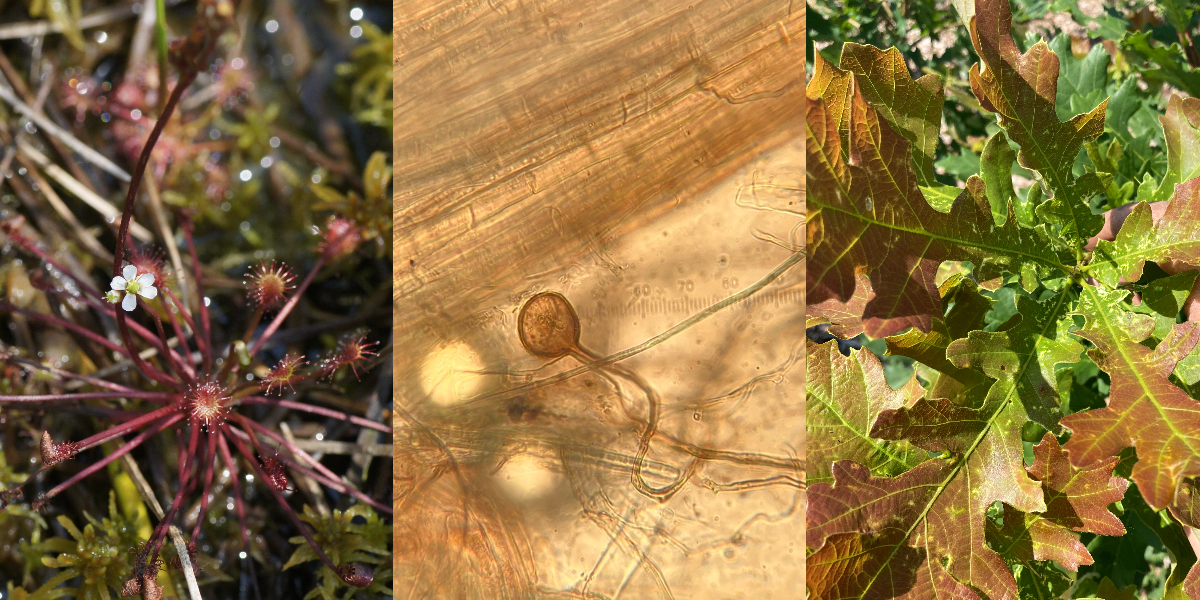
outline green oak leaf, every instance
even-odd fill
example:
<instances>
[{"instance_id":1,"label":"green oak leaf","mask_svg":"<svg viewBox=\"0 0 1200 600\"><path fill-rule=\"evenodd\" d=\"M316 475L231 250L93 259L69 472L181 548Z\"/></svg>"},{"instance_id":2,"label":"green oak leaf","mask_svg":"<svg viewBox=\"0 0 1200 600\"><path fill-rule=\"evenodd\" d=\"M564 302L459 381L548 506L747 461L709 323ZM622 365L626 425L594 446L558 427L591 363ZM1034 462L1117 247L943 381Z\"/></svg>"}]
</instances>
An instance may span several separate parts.
<instances>
[{"instance_id":1,"label":"green oak leaf","mask_svg":"<svg viewBox=\"0 0 1200 600\"><path fill-rule=\"evenodd\" d=\"M880 361L871 351L853 349L848 357L841 354L836 343L816 344L808 340L806 344L807 358L806 388L807 478L809 484L832 481L831 467L835 460L848 459L864 465L876 476L895 476L919 464L925 457L925 453L905 442L894 442L872 438L868 432L881 410L899 408L920 395L919 384L894 391L887 384Z\"/></svg>"},{"instance_id":2,"label":"green oak leaf","mask_svg":"<svg viewBox=\"0 0 1200 600\"><path fill-rule=\"evenodd\" d=\"M946 348L946 359L957 367L978 369L995 381L987 397L1018 397L1034 420L1052 432L1058 429L1060 400L1055 369L1057 364L1078 362L1084 346L1067 334L1068 321L1063 320L1070 308L1066 293L1060 293L1041 304L1024 295L1015 296L1018 322L1007 330L994 332L972 331L963 339L956 340Z\"/></svg>"},{"instance_id":3,"label":"green oak leaf","mask_svg":"<svg viewBox=\"0 0 1200 600\"><path fill-rule=\"evenodd\" d=\"M1077 115L1066 122L1059 120L1056 109L1060 60L1044 41L1039 41L1024 53L1019 52L1011 32L1011 11L1007 0L978 0L975 15L970 24L971 37L982 64L973 65L970 72L972 90L985 109L999 114L1001 127L1021 148L1018 157L1019 164L1040 174L1054 196L1038 209L1039 216L1061 227L1062 235L1078 246L1101 229L1104 219L1091 213L1087 199L1105 189L1097 177L1076 179L1072 173L1075 158L1086 142L1096 139L1103 131L1107 99L1089 112Z\"/></svg>"},{"instance_id":4,"label":"green oak leaf","mask_svg":"<svg viewBox=\"0 0 1200 600\"><path fill-rule=\"evenodd\" d=\"M1087 354L1112 379L1108 406L1067 415L1060 422L1074 433L1065 446L1074 465L1080 467L1117 455L1126 447L1136 447L1139 460L1134 466L1131 476L1149 505L1159 511L1170 502L1175 486L1183 476L1200 473L1200 404L1167 379L1177 362L1200 342L1200 322L1181 323L1175 326L1169 335L1152 350L1138 343L1153 330L1153 319L1124 311L1120 302L1129 294L1123 290L1106 291L1084 284L1079 305L1074 312L1085 318L1085 327L1072 333L1095 344ZM1149 327L1130 320L1129 315L1149 319Z\"/></svg>"},{"instance_id":5,"label":"green oak leaf","mask_svg":"<svg viewBox=\"0 0 1200 600\"><path fill-rule=\"evenodd\" d=\"M970 260L980 278L989 279L1005 271L1020 273L1025 263L1033 263L1033 271L1042 275L1071 270L1062 265L1056 252L1038 239L1037 233L1017 226L1015 217L996 227L980 179L972 178L947 215L932 208L922 195L912 166L910 144L896 132L853 86L849 164L843 162L835 115L826 110L827 98L810 93L807 104L806 162L808 257L806 279L809 303L820 303L832 298L848 303L855 290L855 273L867 273L875 296L867 302L863 315L864 330L870 338L887 337L911 326L928 332L933 318L942 314L934 280L938 266L945 260ZM832 105L840 105L840 99L832 98Z\"/></svg>"},{"instance_id":6,"label":"green oak leaf","mask_svg":"<svg viewBox=\"0 0 1200 600\"><path fill-rule=\"evenodd\" d=\"M1015 205L1018 222L1027 227L1034 227L1033 215L1029 205L1018 197L1012 185L1012 165L1016 157L1016 152L1012 150L1003 131L997 131L985 144L980 160L980 175L986 185L986 191L993 217L998 225L1002 225L1007 214L1007 206L1011 203Z\"/></svg>"},{"instance_id":7,"label":"green oak leaf","mask_svg":"<svg viewBox=\"0 0 1200 600\"><path fill-rule=\"evenodd\" d=\"M941 77L935 74L927 74L914 81L900 52L895 48L881 50L873 46L847 42L843 46L839 67L856 75L855 80L864 97L894 129L910 142L915 171L922 186L931 186L937 183L932 170L941 124L941 112L945 97Z\"/></svg>"},{"instance_id":8,"label":"green oak leaf","mask_svg":"<svg viewBox=\"0 0 1200 600\"><path fill-rule=\"evenodd\" d=\"M1090 266L1091 275L1106 286L1115 287L1122 278L1129 282L1140 279L1145 261L1178 261L1184 264L1193 264L1200 259L1200 177L1175 186L1174 193L1161 219L1155 225L1149 205L1141 201L1129 214L1114 241L1102 240L1096 246Z\"/></svg>"},{"instance_id":9,"label":"green oak leaf","mask_svg":"<svg viewBox=\"0 0 1200 600\"><path fill-rule=\"evenodd\" d=\"M1083 59L1075 59L1071 49L1071 37L1065 34L1059 34L1050 41L1048 46L1060 60L1058 83L1055 105L1058 116L1061 120L1068 120L1079 112L1090 111L1103 99L1108 80L1107 69L1110 57L1101 44L1094 44ZM1084 108L1080 107L1080 102L1091 105Z\"/></svg>"}]
</instances>

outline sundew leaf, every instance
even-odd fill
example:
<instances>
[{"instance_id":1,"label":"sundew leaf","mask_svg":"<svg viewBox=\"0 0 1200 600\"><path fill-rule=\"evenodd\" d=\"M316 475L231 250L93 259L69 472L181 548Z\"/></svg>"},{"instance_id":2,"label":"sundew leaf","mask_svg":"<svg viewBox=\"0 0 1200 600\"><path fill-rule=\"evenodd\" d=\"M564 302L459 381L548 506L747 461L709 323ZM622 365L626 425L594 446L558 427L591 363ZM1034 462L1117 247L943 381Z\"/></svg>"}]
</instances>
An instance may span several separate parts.
<instances>
[{"instance_id":1,"label":"sundew leaf","mask_svg":"<svg viewBox=\"0 0 1200 600\"><path fill-rule=\"evenodd\" d=\"M984 109L1000 114L1000 125L1021 148L1017 158L1020 165L1039 173L1055 196L1038 207L1038 216L1062 227L1062 235L1078 246L1101 230L1103 218L1091 213L1087 200L1108 186L1095 172L1076 179L1071 172L1075 158L1086 142L1096 139L1103 131L1106 99L1090 112L1078 115L1065 122L1059 120L1056 110L1060 64L1057 56L1044 41L1038 41L1025 53L1020 52L1011 34L1011 11L1007 0L977 0L976 13L970 24L972 40L983 65L973 65L969 74L972 89Z\"/></svg>"},{"instance_id":2,"label":"sundew leaf","mask_svg":"<svg viewBox=\"0 0 1200 600\"><path fill-rule=\"evenodd\" d=\"M1136 282L1141 276L1145 262L1181 261L1186 264L1194 264L1200 257L1200 178L1195 178L1174 186L1174 193L1161 219L1155 224L1149 205L1143 202L1134 207L1126 219L1114 241L1100 241L1095 248L1090 268L1092 277L1110 287L1115 287L1121 278Z\"/></svg>"},{"instance_id":3,"label":"sundew leaf","mask_svg":"<svg viewBox=\"0 0 1200 600\"><path fill-rule=\"evenodd\" d=\"M1111 377L1110 399L1106 407L1075 413L1064 417L1060 422L1074 433L1065 446L1073 465L1081 467L1118 455L1126 446L1136 447L1138 458L1131 475L1146 501L1156 511L1171 503L1176 485L1182 477L1200 473L1200 404L1167 379L1179 359L1188 354L1200 340L1200 321L1177 324L1168 336L1152 350L1138 343L1150 334L1154 321L1147 317L1149 328L1129 318L1144 316L1125 312L1120 303L1129 292L1121 290L1107 291L1084 284L1079 305L1075 312L1085 318L1084 328L1072 333L1095 344L1087 355Z\"/></svg>"},{"instance_id":4,"label":"sundew leaf","mask_svg":"<svg viewBox=\"0 0 1200 600\"><path fill-rule=\"evenodd\" d=\"M832 481L831 468L835 460L848 459L866 466L872 474L879 476L895 476L919 464L926 456L924 452L903 441L895 442L872 438L869 434L871 426L882 410L897 408L920 396L920 386L910 386L894 391L887 384L880 361L871 351L852 349L849 357L840 354L837 343L818 344L808 341L806 382L807 480L809 484Z\"/></svg>"},{"instance_id":5,"label":"sundew leaf","mask_svg":"<svg viewBox=\"0 0 1200 600\"><path fill-rule=\"evenodd\" d=\"M975 177L947 214L934 210L921 194L912 164L910 146L856 90L852 89L849 165L843 162L836 116L825 109L828 100L810 87L807 105L806 173L808 213L808 243L807 286L809 303L820 303L832 297L847 303L855 291L854 274L867 273L875 295L865 305L863 316L864 331L873 338L887 337L911 326L929 332L932 318L942 314L934 280L938 266L945 260L971 260L981 277L988 278L1003 271L1048 273L1053 269L1068 271L1059 261L1057 255L1031 231L1020 227L1009 217L1004 226L996 226L983 191L983 182ZM832 96L833 106L842 104Z\"/></svg>"},{"instance_id":6,"label":"sundew leaf","mask_svg":"<svg viewBox=\"0 0 1200 600\"><path fill-rule=\"evenodd\" d=\"M881 50L873 46L847 42L843 46L839 67L856 75L855 81L864 97L894 129L911 143L914 167L921 186L937 185L933 170L933 164L941 123L942 106L945 98L941 77L935 74L927 74L914 81L902 56L896 48Z\"/></svg>"}]
</instances>

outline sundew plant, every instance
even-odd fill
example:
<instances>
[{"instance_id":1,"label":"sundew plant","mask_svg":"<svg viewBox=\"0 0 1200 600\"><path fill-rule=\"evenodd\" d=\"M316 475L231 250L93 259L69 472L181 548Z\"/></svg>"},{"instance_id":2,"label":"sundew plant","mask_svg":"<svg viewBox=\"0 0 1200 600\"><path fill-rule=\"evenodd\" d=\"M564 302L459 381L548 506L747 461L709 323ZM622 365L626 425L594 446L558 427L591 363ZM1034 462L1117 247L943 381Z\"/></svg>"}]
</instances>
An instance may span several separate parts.
<instances>
[{"instance_id":1,"label":"sundew plant","mask_svg":"<svg viewBox=\"0 0 1200 600\"><path fill-rule=\"evenodd\" d=\"M809 598L1200 598L1200 537L1200 309L1195 309L1200 261L1200 102L1190 86L1200 60L1194 53L1195 6L1176 1L1085 18L1084 37L1014 35L1013 9L1008 0L954 1L975 52L959 105L972 106L988 128L976 147L950 147L949 155L974 155L979 166L948 174L943 109L948 83L933 68L916 78L900 50L844 42L837 64L815 53L807 89L808 324L844 340L857 337L865 346L810 341L807 348L807 590Z\"/></svg>"},{"instance_id":2,"label":"sundew plant","mask_svg":"<svg viewBox=\"0 0 1200 600\"><path fill-rule=\"evenodd\" d=\"M370 457L391 455L382 443L390 397L387 301L388 253L380 241L389 224L390 169L379 114L390 114L390 101L376 84L363 89L349 81L329 97L287 96L300 69L325 69L330 79L374 70L380 35L361 9L329 4L348 63L315 66L306 25L291 4L200 0L183 13L138 4L136 21L109 31L134 47L129 55L108 46L109 32L87 32L80 3L34 3L29 12L63 36L53 53L29 55L28 66L41 76L31 81L0 51L0 94L9 109L0 136L8 150L0 167L12 192L0 207L0 323L0 452L1 518L11 521L0 566L5 598L207 597L211 592L245 597L368 598L390 597L390 458L382 468ZM341 103L345 119L306 124L283 119L296 101ZM120 77L97 55L108 51L127 71ZM304 576L283 575L298 565L317 565ZM285 27L292 37L260 39Z\"/></svg>"}]
</instances>

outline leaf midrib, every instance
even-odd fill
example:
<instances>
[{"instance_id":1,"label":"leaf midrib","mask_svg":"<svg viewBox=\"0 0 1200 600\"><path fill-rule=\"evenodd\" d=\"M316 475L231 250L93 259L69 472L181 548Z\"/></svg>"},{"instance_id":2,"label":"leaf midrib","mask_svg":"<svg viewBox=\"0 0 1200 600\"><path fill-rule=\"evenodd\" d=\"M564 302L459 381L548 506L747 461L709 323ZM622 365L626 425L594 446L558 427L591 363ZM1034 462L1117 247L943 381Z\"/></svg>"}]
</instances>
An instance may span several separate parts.
<instances>
[{"instance_id":1,"label":"leaf midrib","mask_svg":"<svg viewBox=\"0 0 1200 600\"><path fill-rule=\"evenodd\" d=\"M987 421L985 426L944 480L937 486L937 490L902 538L895 545L885 560L881 561L879 571L871 577L862 594L856 597L860 600L864 599L867 591L871 590L876 580L894 557L899 548L906 543L921 522L926 521L929 512L953 479L967 463L970 457L990 431L995 421L1012 400L1012 395L1019 386L1012 386ZM1045 321L1038 336L1044 337L1047 330L1054 324L1066 298L1068 287L1057 295L1058 303ZM1037 355L1035 343L1033 349L1028 353L1019 370L1014 374L1014 378L1022 377ZM928 555L926 561L932 560Z\"/></svg>"},{"instance_id":2,"label":"leaf midrib","mask_svg":"<svg viewBox=\"0 0 1200 600\"><path fill-rule=\"evenodd\" d=\"M850 216L865 223L868 227L876 226L891 230L927 238L932 240L948 242L957 245L985 250L1004 255L1022 257L1054 267L1066 273L1070 273L1072 269L1056 261L1015 249L992 246L982 242L970 242L948 236L941 235L924 230L914 229L890 224L841 208L813 201L809 198L809 203L818 206L823 211L832 211ZM862 238L862 234L854 238L848 246L852 247Z\"/></svg>"}]
</instances>

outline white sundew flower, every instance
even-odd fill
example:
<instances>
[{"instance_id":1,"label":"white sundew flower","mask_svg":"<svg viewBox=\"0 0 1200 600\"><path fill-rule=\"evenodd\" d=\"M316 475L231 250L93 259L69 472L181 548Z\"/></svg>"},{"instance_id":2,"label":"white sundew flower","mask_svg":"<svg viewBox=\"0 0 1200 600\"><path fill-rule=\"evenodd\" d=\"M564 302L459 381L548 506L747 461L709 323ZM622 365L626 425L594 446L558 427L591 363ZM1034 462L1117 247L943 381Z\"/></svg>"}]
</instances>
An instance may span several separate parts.
<instances>
[{"instance_id":1,"label":"white sundew flower","mask_svg":"<svg viewBox=\"0 0 1200 600\"><path fill-rule=\"evenodd\" d=\"M130 312L136 308L136 295L148 299L154 299L157 295L157 289L153 286L154 276L148 272L138 276L136 266L128 265L123 268L122 275L113 278L111 282L111 290L105 294L105 299L114 304L120 301L121 306L125 311ZM126 292L122 301L121 292Z\"/></svg>"}]
</instances>

